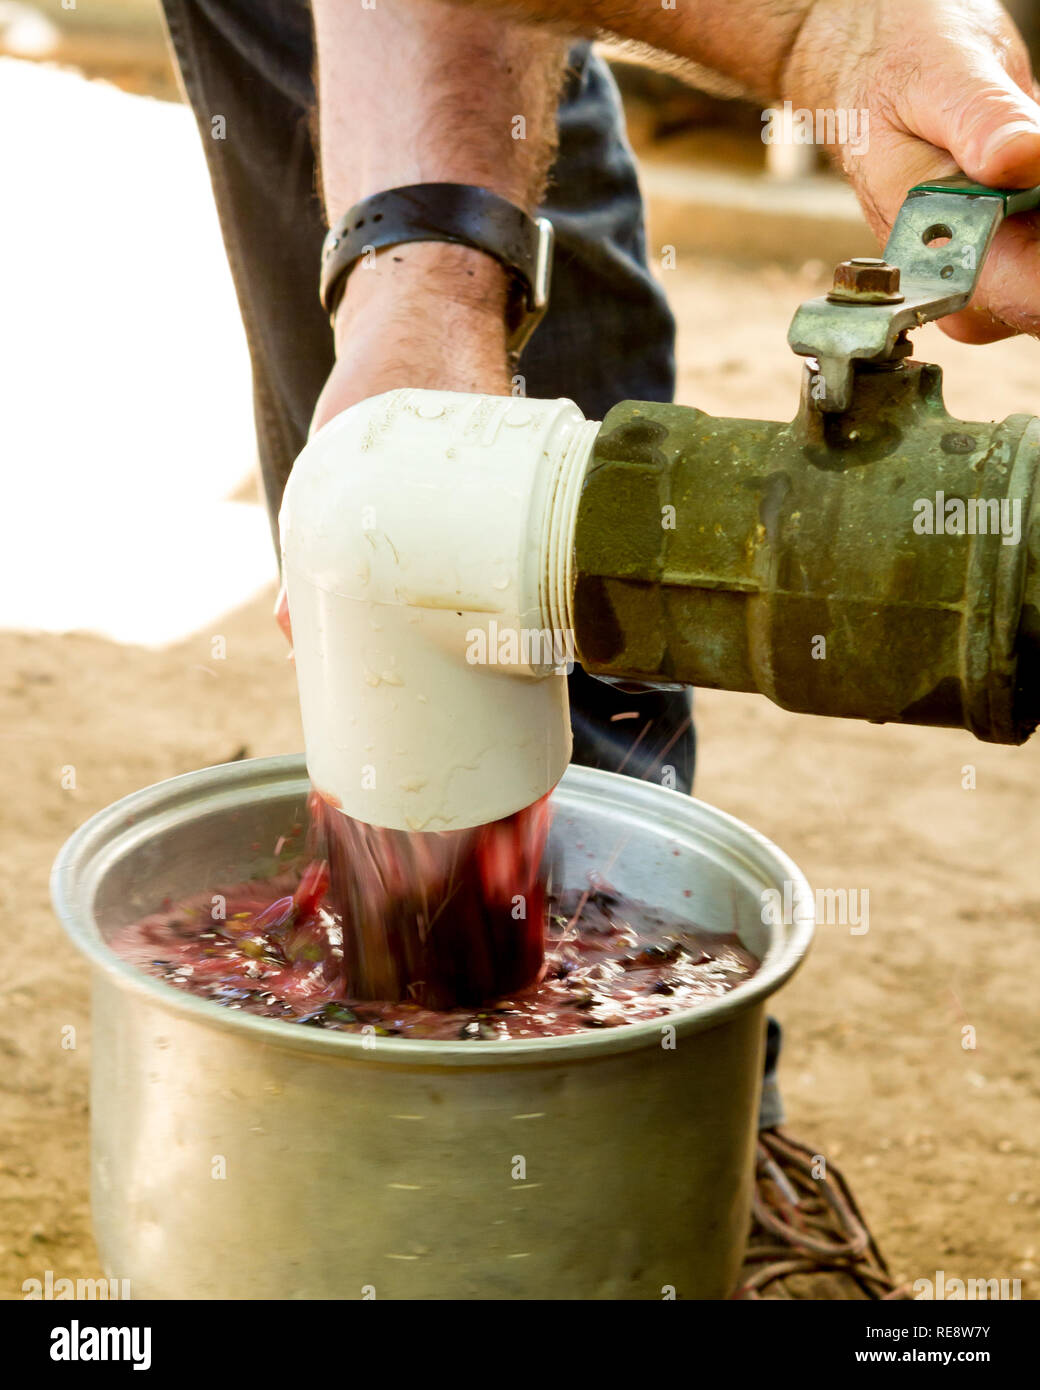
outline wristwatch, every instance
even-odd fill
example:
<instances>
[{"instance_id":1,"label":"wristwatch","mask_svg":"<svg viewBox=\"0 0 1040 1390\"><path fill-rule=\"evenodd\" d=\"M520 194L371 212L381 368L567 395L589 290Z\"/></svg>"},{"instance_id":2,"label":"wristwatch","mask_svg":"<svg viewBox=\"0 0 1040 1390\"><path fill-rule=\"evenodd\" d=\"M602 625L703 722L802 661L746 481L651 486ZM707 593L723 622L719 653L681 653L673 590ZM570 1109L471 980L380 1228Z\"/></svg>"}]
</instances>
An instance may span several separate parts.
<instances>
[{"instance_id":1,"label":"wristwatch","mask_svg":"<svg viewBox=\"0 0 1040 1390\"><path fill-rule=\"evenodd\" d=\"M355 204L330 230L323 245L319 292L322 305L333 319L349 275L363 254L406 242L439 241L467 245L496 258L509 273L510 292L507 310L508 347L512 356L518 356L544 314L549 300L554 234L551 222L545 217L531 218L523 209L487 189L477 186L452 183L426 183L385 190Z\"/></svg>"}]
</instances>

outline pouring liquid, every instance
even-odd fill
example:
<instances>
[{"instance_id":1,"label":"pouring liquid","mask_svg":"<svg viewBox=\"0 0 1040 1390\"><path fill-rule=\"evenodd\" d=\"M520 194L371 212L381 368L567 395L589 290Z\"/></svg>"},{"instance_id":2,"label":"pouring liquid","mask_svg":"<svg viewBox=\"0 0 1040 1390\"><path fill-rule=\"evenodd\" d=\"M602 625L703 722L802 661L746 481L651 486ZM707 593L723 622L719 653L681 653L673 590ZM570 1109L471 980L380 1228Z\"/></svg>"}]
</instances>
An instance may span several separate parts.
<instances>
[{"instance_id":1,"label":"pouring liquid","mask_svg":"<svg viewBox=\"0 0 1040 1390\"><path fill-rule=\"evenodd\" d=\"M488 1041L559 1036L667 1017L725 993L754 974L759 963L734 936L705 931L682 919L623 896L593 876L586 888L561 891L545 884L542 870L549 815L544 799L516 816L454 836L416 838L361 825L314 799L310 845L303 868L165 904L161 910L122 929L109 942L116 953L167 984L236 1010L332 1030L420 1039ZM214 900L225 906L215 919Z\"/></svg>"},{"instance_id":2,"label":"pouring liquid","mask_svg":"<svg viewBox=\"0 0 1040 1390\"><path fill-rule=\"evenodd\" d=\"M532 984L542 972L547 919L545 853L550 817L548 796L508 817L475 828L450 832L409 832L370 826L348 817L314 793L310 805L313 843L329 867L324 907L343 922L343 973L356 999L407 1001L435 1010L476 1003Z\"/></svg>"}]
</instances>

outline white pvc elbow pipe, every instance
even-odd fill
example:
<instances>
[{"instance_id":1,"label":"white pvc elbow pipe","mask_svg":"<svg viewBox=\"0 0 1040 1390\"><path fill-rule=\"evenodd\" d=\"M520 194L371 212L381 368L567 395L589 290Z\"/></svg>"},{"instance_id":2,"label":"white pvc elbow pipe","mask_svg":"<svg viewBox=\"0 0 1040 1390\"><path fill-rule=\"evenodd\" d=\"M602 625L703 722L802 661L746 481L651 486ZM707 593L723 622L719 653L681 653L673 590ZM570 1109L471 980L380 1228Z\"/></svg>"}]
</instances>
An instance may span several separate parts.
<instances>
[{"instance_id":1,"label":"white pvc elbow pipe","mask_svg":"<svg viewBox=\"0 0 1040 1390\"><path fill-rule=\"evenodd\" d=\"M552 790L570 759L571 741L565 665L570 655L572 538L581 484L599 424L587 421L573 403L402 389L361 402L326 424L303 449L288 480L279 521L309 775L316 789L347 814L373 825L408 830L460 830L513 813Z\"/></svg>"}]
</instances>

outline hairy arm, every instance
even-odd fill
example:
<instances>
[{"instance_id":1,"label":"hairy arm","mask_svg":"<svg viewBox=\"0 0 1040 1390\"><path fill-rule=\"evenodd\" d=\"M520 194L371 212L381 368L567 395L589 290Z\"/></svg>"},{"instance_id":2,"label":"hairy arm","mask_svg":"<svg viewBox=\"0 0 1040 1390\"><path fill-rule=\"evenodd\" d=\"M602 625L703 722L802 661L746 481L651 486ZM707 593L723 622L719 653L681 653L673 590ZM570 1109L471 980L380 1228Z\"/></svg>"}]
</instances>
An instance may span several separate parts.
<instances>
[{"instance_id":1,"label":"hairy arm","mask_svg":"<svg viewBox=\"0 0 1040 1390\"><path fill-rule=\"evenodd\" d=\"M915 183L959 169L991 186L1029 187L1040 182L1040 110L1027 50L999 0L456 0L461 5L500 12L571 33L604 33L639 42L723 75L763 101L788 100L796 107L867 112L869 144L834 150L882 244L908 189ZM1020 331L1040 334L1040 220L1035 215L1010 221L999 229L971 307L941 322L952 336L981 343Z\"/></svg>"},{"instance_id":2,"label":"hairy arm","mask_svg":"<svg viewBox=\"0 0 1040 1390\"><path fill-rule=\"evenodd\" d=\"M769 101L782 92L785 64L798 42L802 26L814 8L814 0L670 0L667 6L663 0L456 0L468 8L490 9L559 31L590 36L609 36L643 45L726 76L751 95Z\"/></svg>"}]
</instances>

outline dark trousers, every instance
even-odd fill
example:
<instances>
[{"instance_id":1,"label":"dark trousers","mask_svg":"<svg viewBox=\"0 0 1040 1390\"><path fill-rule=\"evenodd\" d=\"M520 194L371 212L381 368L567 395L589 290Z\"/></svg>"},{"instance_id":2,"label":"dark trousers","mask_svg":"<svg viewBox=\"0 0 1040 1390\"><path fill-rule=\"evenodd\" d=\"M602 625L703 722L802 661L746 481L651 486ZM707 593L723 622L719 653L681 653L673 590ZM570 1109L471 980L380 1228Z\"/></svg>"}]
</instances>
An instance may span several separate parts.
<instances>
[{"instance_id":1,"label":"dark trousers","mask_svg":"<svg viewBox=\"0 0 1040 1390\"><path fill-rule=\"evenodd\" d=\"M310 9L302 0L163 0L170 37L202 138L251 358L260 463L273 530L287 475L307 436L311 413L334 360L332 332L317 297L319 254L325 231L311 132L313 49ZM574 47L559 110L559 147L543 211L555 224L556 248L550 308L518 365L529 397L569 397L593 420L623 399L670 401L674 388L674 319L647 266L642 203L617 91L606 65L584 43ZM575 762L692 789L695 751L690 695L673 691L623 692L575 668L570 680ZM614 720L634 710L638 717Z\"/></svg>"}]
</instances>

